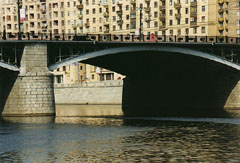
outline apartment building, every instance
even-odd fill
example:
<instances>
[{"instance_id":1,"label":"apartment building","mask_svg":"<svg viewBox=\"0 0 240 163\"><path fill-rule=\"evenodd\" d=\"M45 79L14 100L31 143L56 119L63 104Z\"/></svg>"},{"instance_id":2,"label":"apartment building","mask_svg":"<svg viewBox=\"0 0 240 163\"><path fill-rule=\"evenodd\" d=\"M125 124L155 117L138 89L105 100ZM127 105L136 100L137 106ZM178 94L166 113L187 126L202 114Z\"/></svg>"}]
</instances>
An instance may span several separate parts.
<instances>
[{"instance_id":1,"label":"apartment building","mask_svg":"<svg viewBox=\"0 0 240 163\"><path fill-rule=\"evenodd\" d=\"M72 84L76 83L89 82L101 81L108 80L119 80L123 79L123 76L117 73L98 67L85 64L78 62L77 62L67 66L64 66L53 71L54 77L54 82L57 83Z\"/></svg>"},{"instance_id":2,"label":"apartment building","mask_svg":"<svg viewBox=\"0 0 240 163\"><path fill-rule=\"evenodd\" d=\"M240 9L239 0L52 0L48 1L44 0L22 0L20 7L25 9L26 13L26 17L24 21L21 21L21 31L33 33L38 33L51 32L55 34L67 33L98 34L130 34L142 32L144 35L148 35L153 32L157 35L193 35L204 36L208 35L217 36L230 36L234 37L239 36L239 11ZM5 2L2 6L2 19L0 28L5 29L7 33L11 32L13 33L18 32L17 5L16 0L5 0Z\"/></svg>"},{"instance_id":3,"label":"apartment building","mask_svg":"<svg viewBox=\"0 0 240 163\"><path fill-rule=\"evenodd\" d=\"M238 30L239 28L239 11L240 9L238 0L124 0L79 0L80 3L77 7L79 11L79 23L80 31L84 33L89 33L96 34L94 33L109 34L125 34L138 33L140 30L140 24L142 24L141 30L144 35L148 35L153 32L157 35L191 35L204 36L208 35L215 36L229 36L234 37L239 36Z\"/></svg>"}]
</instances>

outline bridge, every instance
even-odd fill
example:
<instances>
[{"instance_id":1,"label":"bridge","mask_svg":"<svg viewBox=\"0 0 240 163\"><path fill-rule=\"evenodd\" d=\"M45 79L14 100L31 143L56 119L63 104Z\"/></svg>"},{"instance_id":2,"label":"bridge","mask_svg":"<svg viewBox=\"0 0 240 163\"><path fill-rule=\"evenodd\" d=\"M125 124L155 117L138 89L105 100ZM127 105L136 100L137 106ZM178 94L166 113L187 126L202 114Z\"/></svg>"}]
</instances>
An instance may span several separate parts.
<instances>
[{"instance_id":1,"label":"bridge","mask_svg":"<svg viewBox=\"0 0 240 163\"><path fill-rule=\"evenodd\" d=\"M117 72L126 76L124 80L122 105L123 111L126 116L154 116L161 115L174 116L203 115L214 116L218 114L227 114L230 110L240 110L239 77L240 68L239 64L240 54L239 49L240 43L239 38L234 38L210 36L183 36L154 36L154 40L149 36L145 36L137 37L129 35L92 35L82 36L70 35L41 37L25 37L25 39L19 40L13 38L9 38L0 41L0 107L3 116L47 115L51 115L55 113L55 108L52 75L49 71L79 61L108 69Z\"/></svg>"}]
</instances>

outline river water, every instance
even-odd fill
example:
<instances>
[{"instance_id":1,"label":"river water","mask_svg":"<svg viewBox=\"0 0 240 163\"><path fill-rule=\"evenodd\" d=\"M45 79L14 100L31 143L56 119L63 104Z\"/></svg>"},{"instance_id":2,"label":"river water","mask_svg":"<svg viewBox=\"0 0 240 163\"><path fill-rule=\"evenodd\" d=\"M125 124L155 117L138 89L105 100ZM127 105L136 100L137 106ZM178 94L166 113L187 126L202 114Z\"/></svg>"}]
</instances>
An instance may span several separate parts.
<instances>
[{"instance_id":1,"label":"river water","mask_svg":"<svg viewBox=\"0 0 240 163\"><path fill-rule=\"evenodd\" d=\"M162 118L158 117L150 118L124 118L119 116L117 117L100 117L96 118L78 117L6 117L0 121L0 162L125 162L214 162L240 162L240 118Z\"/></svg>"}]
</instances>

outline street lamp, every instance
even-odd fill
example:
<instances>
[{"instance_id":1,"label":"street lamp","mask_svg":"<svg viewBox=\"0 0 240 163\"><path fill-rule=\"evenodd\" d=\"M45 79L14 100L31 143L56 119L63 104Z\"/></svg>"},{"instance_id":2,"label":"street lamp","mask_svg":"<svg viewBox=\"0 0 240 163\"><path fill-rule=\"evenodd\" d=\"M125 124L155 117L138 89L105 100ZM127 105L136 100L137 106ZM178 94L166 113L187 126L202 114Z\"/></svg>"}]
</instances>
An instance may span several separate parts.
<instances>
[{"instance_id":1,"label":"street lamp","mask_svg":"<svg viewBox=\"0 0 240 163\"><path fill-rule=\"evenodd\" d=\"M21 40L21 34L20 21L20 0L17 0L18 16L18 40Z\"/></svg>"},{"instance_id":2,"label":"street lamp","mask_svg":"<svg viewBox=\"0 0 240 163\"><path fill-rule=\"evenodd\" d=\"M143 8L141 7L139 8L140 14L140 20L139 33L140 37L139 39L141 42L142 38L142 12Z\"/></svg>"},{"instance_id":3,"label":"street lamp","mask_svg":"<svg viewBox=\"0 0 240 163\"><path fill-rule=\"evenodd\" d=\"M74 23L73 25L72 23L72 26L74 30L74 40L77 39L77 31L78 23Z\"/></svg>"}]
</instances>

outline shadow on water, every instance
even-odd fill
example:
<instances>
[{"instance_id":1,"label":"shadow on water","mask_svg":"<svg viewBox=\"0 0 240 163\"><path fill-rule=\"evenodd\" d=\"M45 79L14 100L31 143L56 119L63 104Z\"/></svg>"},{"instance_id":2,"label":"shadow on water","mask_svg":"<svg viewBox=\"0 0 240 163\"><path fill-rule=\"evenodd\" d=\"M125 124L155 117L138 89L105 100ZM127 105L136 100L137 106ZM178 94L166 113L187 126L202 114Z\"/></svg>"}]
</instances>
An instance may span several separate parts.
<instances>
[{"instance_id":1,"label":"shadow on water","mask_svg":"<svg viewBox=\"0 0 240 163\"><path fill-rule=\"evenodd\" d=\"M0 67L0 115L2 114L4 107L6 101L15 82L18 76L18 72L11 71L6 69L4 69Z\"/></svg>"}]
</instances>

